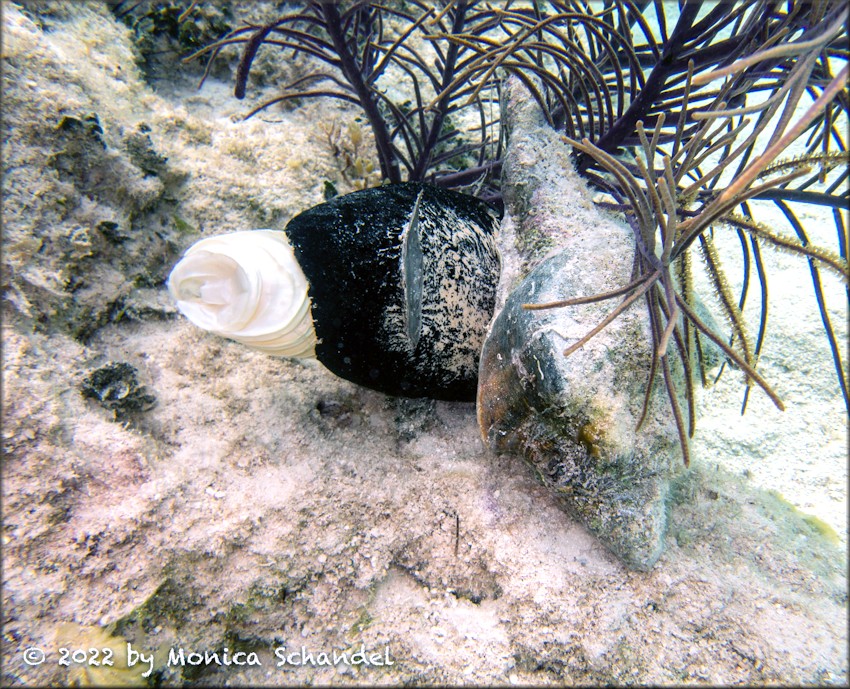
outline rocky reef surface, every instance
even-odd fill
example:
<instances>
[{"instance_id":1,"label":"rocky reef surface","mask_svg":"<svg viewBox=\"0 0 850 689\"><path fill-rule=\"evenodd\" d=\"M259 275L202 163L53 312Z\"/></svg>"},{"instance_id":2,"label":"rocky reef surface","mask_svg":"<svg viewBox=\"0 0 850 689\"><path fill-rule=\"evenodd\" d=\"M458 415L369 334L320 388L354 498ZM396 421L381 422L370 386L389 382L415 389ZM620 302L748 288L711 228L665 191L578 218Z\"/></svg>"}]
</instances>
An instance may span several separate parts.
<instances>
[{"instance_id":1,"label":"rocky reef surface","mask_svg":"<svg viewBox=\"0 0 850 689\"><path fill-rule=\"evenodd\" d=\"M3 685L115 684L105 669L71 660L73 650L131 645L152 657L148 682L224 685L459 683L847 683L844 411L829 381L829 356L807 344L805 319L772 320L776 345L762 356L768 371L784 371L787 416L764 412L756 398L742 421L737 418L740 381L731 379L704 393L693 467L672 485L666 550L649 572L630 571L571 516L516 455L492 453L481 441L474 404L392 399L336 378L316 363L271 358L199 331L177 316L162 283L180 252L203 235L282 224L321 199L326 179L349 191L338 152L330 142L355 114L320 103L240 121L251 105L231 99L229 83L211 79L200 92L184 73L147 83L135 61L132 34L100 3L3 3ZM393 663L350 663L361 648ZM349 661L327 666L318 654L347 652ZM234 665L236 652L255 653L258 664ZM275 650L299 663L303 648L314 664L283 663ZM190 654L210 654L207 661L179 663ZM145 663L120 676L136 682Z\"/></svg>"},{"instance_id":2,"label":"rocky reef surface","mask_svg":"<svg viewBox=\"0 0 850 689\"><path fill-rule=\"evenodd\" d=\"M536 103L518 79L506 83L503 110L508 142L501 184L507 202L501 248L503 256L518 255L509 265L523 265L527 268L503 274L506 302L493 320L482 354L477 405L481 431L491 449L523 456L535 474L590 531L632 568L648 570L664 550L671 482L682 462L674 422L664 405L665 395L658 380L640 430L636 429L643 408L651 348L650 325L645 310L632 308L567 358L562 354L567 345L582 337L614 308L608 301L579 308L525 309L530 305L607 292L629 282L635 245L629 227L621 220L598 210L592 203L590 189L574 170L569 148L545 121Z\"/></svg>"}]
</instances>

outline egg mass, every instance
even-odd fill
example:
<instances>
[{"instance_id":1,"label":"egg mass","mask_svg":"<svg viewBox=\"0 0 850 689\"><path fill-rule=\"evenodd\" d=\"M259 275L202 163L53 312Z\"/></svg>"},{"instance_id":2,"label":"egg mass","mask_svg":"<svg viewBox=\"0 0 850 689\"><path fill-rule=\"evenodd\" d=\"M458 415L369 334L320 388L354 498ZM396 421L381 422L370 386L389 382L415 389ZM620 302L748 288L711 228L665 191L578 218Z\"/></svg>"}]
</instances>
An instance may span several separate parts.
<instances>
[{"instance_id":1,"label":"egg mass","mask_svg":"<svg viewBox=\"0 0 850 689\"><path fill-rule=\"evenodd\" d=\"M354 192L307 210L291 220L284 230L307 280L317 341L315 355L332 372L353 382L392 395L471 401L475 399L479 358L487 328L493 314L500 271L500 261L494 235L498 220L492 207L473 197L415 181Z\"/></svg>"}]
</instances>

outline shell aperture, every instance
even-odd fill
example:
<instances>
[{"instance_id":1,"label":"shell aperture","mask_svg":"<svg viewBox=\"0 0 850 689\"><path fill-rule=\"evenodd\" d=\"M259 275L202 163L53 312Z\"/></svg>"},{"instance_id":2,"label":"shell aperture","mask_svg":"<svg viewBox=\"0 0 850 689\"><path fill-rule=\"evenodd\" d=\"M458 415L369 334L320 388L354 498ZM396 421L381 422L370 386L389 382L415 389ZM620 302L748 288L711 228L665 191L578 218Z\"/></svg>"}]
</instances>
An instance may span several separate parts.
<instances>
[{"instance_id":1,"label":"shell aperture","mask_svg":"<svg viewBox=\"0 0 850 689\"><path fill-rule=\"evenodd\" d=\"M311 357L315 355L316 336L312 321L307 281L296 260L285 233L273 230L254 230L210 237L195 243L173 269L168 280L168 288L180 311L198 327L237 341L270 354L298 357Z\"/></svg>"},{"instance_id":2,"label":"shell aperture","mask_svg":"<svg viewBox=\"0 0 850 689\"><path fill-rule=\"evenodd\" d=\"M493 208L473 197L413 181L354 192L309 209L290 220L284 231L258 230L210 237L193 245L174 269L167 284L181 311L196 325L268 353L296 357L313 355L333 373L352 382L392 395L475 401L480 353L494 309L501 264L494 235L497 223Z\"/></svg>"}]
</instances>

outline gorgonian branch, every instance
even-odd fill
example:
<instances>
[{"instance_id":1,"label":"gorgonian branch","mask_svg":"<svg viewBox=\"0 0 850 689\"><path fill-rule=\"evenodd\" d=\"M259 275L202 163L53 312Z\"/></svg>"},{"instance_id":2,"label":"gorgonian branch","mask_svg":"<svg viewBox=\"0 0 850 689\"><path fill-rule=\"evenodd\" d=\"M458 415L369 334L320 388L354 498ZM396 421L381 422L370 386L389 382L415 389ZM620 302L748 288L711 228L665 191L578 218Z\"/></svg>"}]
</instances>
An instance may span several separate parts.
<instances>
[{"instance_id":1,"label":"gorgonian branch","mask_svg":"<svg viewBox=\"0 0 850 689\"><path fill-rule=\"evenodd\" d=\"M457 127L458 120L465 126L465 111L483 112L486 100L499 92L495 78L470 90L466 82L454 80L472 58L468 47L439 38L460 33L476 36L494 29L493 11L477 9L478 3L455 0L440 8L416 0L405 6L360 0L344 4L307 0L299 8L265 25L247 25L236 29L192 56L211 55L209 64L224 49L234 45L243 50L236 72L235 97L245 97L254 60L263 46L275 47L326 65L325 70L314 70L311 76L291 80L280 95L268 99L248 112L249 117L275 104L314 98L332 98L360 106L371 129L382 178L390 182L431 179L443 185L467 178L445 167L469 154L476 154L477 175L499 167L490 165L484 153L498 137L498 119L490 118L478 129ZM386 85L391 80L410 100L389 95ZM334 82L334 89L309 87L321 78Z\"/></svg>"},{"instance_id":2,"label":"gorgonian branch","mask_svg":"<svg viewBox=\"0 0 850 689\"><path fill-rule=\"evenodd\" d=\"M846 400L847 376L823 302L818 268L827 268L848 281L846 241L838 253L810 243L797 222L798 239L787 237L752 218L735 214L751 198L803 201L844 208L848 200L838 192L843 173L823 191L805 189L815 182L825 183L830 171L846 165L846 147L836 126L835 102L846 115L847 64L833 77L818 55L845 33L843 9L825 9L825 27L808 30L817 9L803 4L791 4L787 13L765 18L766 4L744 2L737 20L750 31L720 67L709 60L696 61L714 45L710 35L702 45L694 36L715 21L725 26L720 9L697 21L694 9L684 6L672 35L687 58L686 75L674 115L674 130L668 126L662 109L654 118L650 129L642 119L622 119L599 140L563 138L579 152L579 169L603 172L594 178L600 188L613 195L633 231L639 257L637 278L620 289L526 308L566 307L625 295L630 306L639 286L646 299L652 342L650 377L640 421L645 418L655 374L660 368L686 463L689 457L684 422L668 351L675 341L689 412L693 412L691 356L692 336L699 352L701 336L712 342L745 373L747 390L752 383L762 388L778 408L783 409L782 400L756 369L766 327L767 275L759 247L762 243L799 255L809 262L823 322ZM735 298L709 230L722 223L737 228L747 271L753 262L763 293L755 344L750 340L742 312L747 289L746 275L740 296ZM699 245L703 267L732 335L724 335L697 315L690 269L691 247ZM632 100L633 114L646 113L684 66L673 67L670 59L650 72L643 103ZM811 135L806 154L780 160L794 141L810 131L823 133ZM614 319L609 317L566 350L571 354ZM615 155L612 141L636 143L627 153ZM722 75L727 80L707 98L705 85ZM797 114L807 92L813 100L802 115ZM749 100L747 93L765 93L759 100ZM768 144L757 154L758 145L764 139ZM833 141L839 152L829 150Z\"/></svg>"}]
</instances>

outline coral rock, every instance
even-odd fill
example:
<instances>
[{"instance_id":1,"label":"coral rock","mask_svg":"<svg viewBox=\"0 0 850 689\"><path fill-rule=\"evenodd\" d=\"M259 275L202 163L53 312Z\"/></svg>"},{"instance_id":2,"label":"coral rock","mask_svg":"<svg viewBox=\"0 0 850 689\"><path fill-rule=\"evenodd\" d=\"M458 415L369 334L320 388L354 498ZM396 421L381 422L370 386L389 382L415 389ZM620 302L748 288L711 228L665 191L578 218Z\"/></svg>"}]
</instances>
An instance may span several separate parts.
<instances>
[{"instance_id":1,"label":"coral rock","mask_svg":"<svg viewBox=\"0 0 850 689\"><path fill-rule=\"evenodd\" d=\"M643 403L651 357L648 319L641 301L567 358L563 350L596 326L620 300L536 311L524 309L524 303L540 303L606 292L629 281L634 248L629 229L624 223L595 211L586 188L569 163L568 150L523 100L523 93L514 86L508 89L510 140L505 168L506 229L516 228L516 246L555 245L561 251L541 262L513 289L492 325L482 352L479 376L478 415L483 436L496 451L522 454L543 484L555 491L569 510L630 567L648 570L663 552L670 478L681 462L674 424L662 388L655 389L645 423L636 431ZM534 264L535 257L523 256L514 264ZM528 242L529 234L544 241Z\"/></svg>"}]
</instances>

